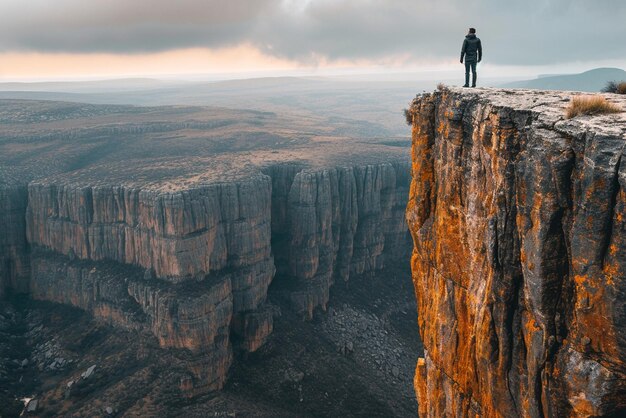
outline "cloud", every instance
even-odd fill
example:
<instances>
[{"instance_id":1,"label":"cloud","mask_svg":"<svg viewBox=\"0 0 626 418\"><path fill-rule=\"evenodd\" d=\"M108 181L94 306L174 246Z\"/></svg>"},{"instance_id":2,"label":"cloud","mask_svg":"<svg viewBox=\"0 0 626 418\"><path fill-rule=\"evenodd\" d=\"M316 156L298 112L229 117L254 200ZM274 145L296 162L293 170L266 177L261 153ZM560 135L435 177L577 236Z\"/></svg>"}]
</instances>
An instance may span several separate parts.
<instances>
[{"instance_id":1,"label":"cloud","mask_svg":"<svg viewBox=\"0 0 626 418\"><path fill-rule=\"evenodd\" d=\"M244 44L253 46L271 56L311 64L336 61L382 60L400 56L413 63L422 60L450 60L458 55L463 36L470 25L476 27L483 42L486 60L497 64L524 65L623 58L626 54L623 25L626 20L626 3L622 0L536 0L523 2L514 0L288 0L55 0L3 0L0 5L0 51L15 52L104 53L135 54L197 47L226 48Z\"/></svg>"},{"instance_id":2,"label":"cloud","mask_svg":"<svg viewBox=\"0 0 626 418\"><path fill-rule=\"evenodd\" d=\"M236 47L219 49L193 48L151 53L118 54L96 53L6 53L0 54L0 79L19 80L35 80L39 78L57 78L94 77L98 78L154 75L195 74L219 74L252 73L291 70L297 67L297 63L262 54L259 50L248 45L241 45Z\"/></svg>"}]
</instances>

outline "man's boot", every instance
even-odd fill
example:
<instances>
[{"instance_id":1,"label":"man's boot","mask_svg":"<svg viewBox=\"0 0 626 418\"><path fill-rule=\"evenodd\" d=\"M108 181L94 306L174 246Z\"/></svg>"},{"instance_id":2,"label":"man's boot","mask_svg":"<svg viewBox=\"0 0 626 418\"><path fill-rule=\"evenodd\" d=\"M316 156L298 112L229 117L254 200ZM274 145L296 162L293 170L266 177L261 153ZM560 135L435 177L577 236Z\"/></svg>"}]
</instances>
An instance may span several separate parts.
<instances>
[{"instance_id":1,"label":"man's boot","mask_svg":"<svg viewBox=\"0 0 626 418\"><path fill-rule=\"evenodd\" d=\"M474 72L472 79L472 86L470 87L475 88L476 86L477 74L475 73Z\"/></svg>"},{"instance_id":2,"label":"man's boot","mask_svg":"<svg viewBox=\"0 0 626 418\"><path fill-rule=\"evenodd\" d=\"M469 79L470 75L469 72L466 72L465 77L465 85L464 83L463 87L469 87Z\"/></svg>"}]
</instances>

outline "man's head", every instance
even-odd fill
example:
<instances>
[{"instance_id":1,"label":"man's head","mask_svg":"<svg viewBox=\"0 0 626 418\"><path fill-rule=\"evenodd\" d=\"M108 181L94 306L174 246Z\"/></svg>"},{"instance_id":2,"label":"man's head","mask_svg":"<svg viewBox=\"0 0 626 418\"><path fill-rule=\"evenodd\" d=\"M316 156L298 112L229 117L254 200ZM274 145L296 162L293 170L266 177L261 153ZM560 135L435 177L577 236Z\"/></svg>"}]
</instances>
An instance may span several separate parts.
<instances>
[{"instance_id":1,"label":"man's head","mask_svg":"<svg viewBox=\"0 0 626 418\"><path fill-rule=\"evenodd\" d=\"M474 28L469 28L469 34L474 34L476 33L476 29Z\"/></svg>"}]
</instances>

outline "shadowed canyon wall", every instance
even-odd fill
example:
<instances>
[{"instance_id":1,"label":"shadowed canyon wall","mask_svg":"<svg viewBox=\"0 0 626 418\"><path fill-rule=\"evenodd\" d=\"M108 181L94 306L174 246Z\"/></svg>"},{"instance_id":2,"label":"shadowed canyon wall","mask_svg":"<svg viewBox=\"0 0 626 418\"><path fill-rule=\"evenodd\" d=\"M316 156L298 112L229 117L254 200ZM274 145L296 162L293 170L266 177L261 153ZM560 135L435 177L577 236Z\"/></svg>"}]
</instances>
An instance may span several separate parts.
<instances>
[{"instance_id":1,"label":"shadowed canyon wall","mask_svg":"<svg viewBox=\"0 0 626 418\"><path fill-rule=\"evenodd\" d=\"M622 416L626 411L626 158L626 114L564 119L564 110L572 94L559 92L445 89L416 97L409 111L413 121L412 182L406 217L415 243L411 262L419 314L419 326L425 350L416 367L415 386L421 417L557 417ZM609 99L626 108L626 100L610 94Z\"/></svg>"},{"instance_id":2,"label":"shadowed canyon wall","mask_svg":"<svg viewBox=\"0 0 626 418\"><path fill-rule=\"evenodd\" d=\"M8 289L13 289L19 292L27 291L29 273L28 248L26 237L25 218L24 214L27 206L27 192L26 187L4 185L0 183L0 237L0 299Z\"/></svg>"},{"instance_id":3,"label":"shadowed canyon wall","mask_svg":"<svg viewBox=\"0 0 626 418\"><path fill-rule=\"evenodd\" d=\"M275 166L269 170L273 183L273 202L272 224L278 281L287 287L287 292L292 303L297 310L311 317L315 308L319 306L325 309L329 296L329 290L336 278L346 281L351 274L361 274L382 269L385 264L385 258L396 260L408 259L410 251L407 247L408 231L403 217L410 179L409 163L396 163L336 168L318 171L303 170L299 172L292 166Z\"/></svg>"},{"instance_id":4,"label":"shadowed canyon wall","mask_svg":"<svg viewBox=\"0 0 626 418\"><path fill-rule=\"evenodd\" d=\"M256 351L273 331L273 309L267 302L268 289L276 273L277 288L304 317L311 317L315 308L325 309L334 280L382 269L387 262L409 259L410 237L404 216L410 177L409 162L395 162L314 170L287 164L268 167L264 172L238 181L209 184L172 193L113 185L80 185L69 182L38 181L21 188L3 187L0 220L5 231L0 242L2 289L30 293L33 298L72 305L92 313L96 317L113 325L152 333L163 348L171 348L188 365L190 375L181 377L181 389L190 395L221 388L237 351Z\"/></svg>"}]
</instances>

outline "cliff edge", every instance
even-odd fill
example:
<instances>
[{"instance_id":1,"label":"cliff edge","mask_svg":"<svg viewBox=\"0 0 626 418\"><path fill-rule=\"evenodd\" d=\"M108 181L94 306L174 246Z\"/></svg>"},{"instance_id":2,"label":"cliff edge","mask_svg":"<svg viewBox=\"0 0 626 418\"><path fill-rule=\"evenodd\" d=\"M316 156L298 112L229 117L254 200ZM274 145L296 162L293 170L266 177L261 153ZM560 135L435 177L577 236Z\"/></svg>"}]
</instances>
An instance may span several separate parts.
<instances>
[{"instance_id":1,"label":"cliff edge","mask_svg":"<svg viewBox=\"0 0 626 418\"><path fill-rule=\"evenodd\" d=\"M419 326L426 353L416 367L415 386L421 417L553 417L622 416L626 409L626 158L626 114L564 119L565 109L574 93L519 90L443 89L434 93L421 95L412 102L412 181L406 217L415 243L411 264L419 314ZM626 97L606 94L607 99L626 108Z\"/></svg>"}]
</instances>

